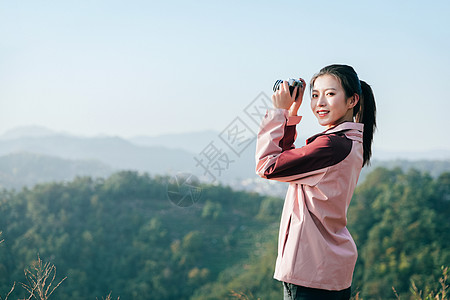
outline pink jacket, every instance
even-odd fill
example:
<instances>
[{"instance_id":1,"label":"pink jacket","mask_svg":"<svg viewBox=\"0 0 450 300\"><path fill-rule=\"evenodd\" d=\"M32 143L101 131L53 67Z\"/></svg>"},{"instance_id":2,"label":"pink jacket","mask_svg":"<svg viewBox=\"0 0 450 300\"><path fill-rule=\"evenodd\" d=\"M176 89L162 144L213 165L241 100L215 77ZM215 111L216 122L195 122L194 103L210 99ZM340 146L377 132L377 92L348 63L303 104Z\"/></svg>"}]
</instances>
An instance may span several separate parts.
<instances>
[{"instance_id":1,"label":"pink jacket","mask_svg":"<svg viewBox=\"0 0 450 300\"><path fill-rule=\"evenodd\" d=\"M257 140L256 155L256 173L264 178L290 183L285 200L280 225L278 249L274 278L286 282L308 287L330 290L341 290L350 287L357 256L356 246L346 226L347 222L346 215L363 163L363 152L362 139L363 123L346 122L308 139L305 147L297 148L293 145L296 137L296 126L302 117L288 117L288 111L283 109L268 110L262 122Z\"/></svg>"}]
</instances>

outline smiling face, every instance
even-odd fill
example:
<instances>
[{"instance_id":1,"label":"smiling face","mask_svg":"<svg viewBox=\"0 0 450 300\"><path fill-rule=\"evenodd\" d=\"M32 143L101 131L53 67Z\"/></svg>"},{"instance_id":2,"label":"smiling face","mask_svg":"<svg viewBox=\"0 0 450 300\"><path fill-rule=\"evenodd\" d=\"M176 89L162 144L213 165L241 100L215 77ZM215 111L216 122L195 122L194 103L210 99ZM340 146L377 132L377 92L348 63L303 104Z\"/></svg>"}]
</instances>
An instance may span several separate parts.
<instances>
[{"instance_id":1,"label":"smiling face","mask_svg":"<svg viewBox=\"0 0 450 300\"><path fill-rule=\"evenodd\" d=\"M330 128L346 121L353 121L353 108L357 103L360 97L356 94L348 98L339 80L335 76L326 74L318 77L315 79L311 96L311 108L320 125Z\"/></svg>"}]
</instances>

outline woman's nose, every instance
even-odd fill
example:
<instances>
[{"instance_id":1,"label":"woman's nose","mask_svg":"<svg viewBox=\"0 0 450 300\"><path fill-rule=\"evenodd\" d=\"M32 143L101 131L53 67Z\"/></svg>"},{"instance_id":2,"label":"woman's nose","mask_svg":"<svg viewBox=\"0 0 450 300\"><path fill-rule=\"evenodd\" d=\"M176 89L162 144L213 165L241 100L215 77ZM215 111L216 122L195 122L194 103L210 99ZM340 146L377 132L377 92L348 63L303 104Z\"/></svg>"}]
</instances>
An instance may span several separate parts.
<instances>
[{"instance_id":1,"label":"woman's nose","mask_svg":"<svg viewBox=\"0 0 450 300\"><path fill-rule=\"evenodd\" d=\"M320 96L318 97L317 106L324 106L326 103L325 97L324 96Z\"/></svg>"}]
</instances>

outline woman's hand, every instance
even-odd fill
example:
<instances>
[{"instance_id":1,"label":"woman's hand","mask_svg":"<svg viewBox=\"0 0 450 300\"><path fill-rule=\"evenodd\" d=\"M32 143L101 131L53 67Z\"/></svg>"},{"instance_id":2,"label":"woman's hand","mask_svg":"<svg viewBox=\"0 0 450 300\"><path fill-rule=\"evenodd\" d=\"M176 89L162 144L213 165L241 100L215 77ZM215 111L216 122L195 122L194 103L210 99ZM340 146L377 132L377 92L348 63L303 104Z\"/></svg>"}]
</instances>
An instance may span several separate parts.
<instances>
[{"instance_id":1,"label":"woman's hand","mask_svg":"<svg viewBox=\"0 0 450 300\"><path fill-rule=\"evenodd\" d=\"M285 109L289 110L289 116L296 116L302 102L303 97L306 85L306 82L300 78L303 84L301 88L297 86L294 90L292 96L290 95L289 86L287 81L283 81L279 88L272 96L272 100L274 108L278 108ZM298 98L297 96L298 93Z\"/></svg>"}]
</instances>

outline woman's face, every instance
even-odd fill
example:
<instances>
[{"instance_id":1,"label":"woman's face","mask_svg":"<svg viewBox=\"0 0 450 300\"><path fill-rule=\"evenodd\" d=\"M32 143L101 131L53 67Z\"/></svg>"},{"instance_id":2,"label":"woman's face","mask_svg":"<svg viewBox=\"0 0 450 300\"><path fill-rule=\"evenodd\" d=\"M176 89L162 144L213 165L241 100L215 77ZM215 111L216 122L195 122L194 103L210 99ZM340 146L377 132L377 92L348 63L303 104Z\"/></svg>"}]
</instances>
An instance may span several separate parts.
<instances>
[{"instance_id":1,"label":"woman's face","mask_svg":"<svg viewBox=\"0 0 450 300\"><path fill-rule=\"evenodd\" d=\"M333 127L345 121L353 121L353 108L359 99L357 95L347 98L344 90L339 80L335 77L331 75L323 75L315 79L311 97L311 109L318 120L319 124L328 128Z\"/></svg>"}]
</instances>

